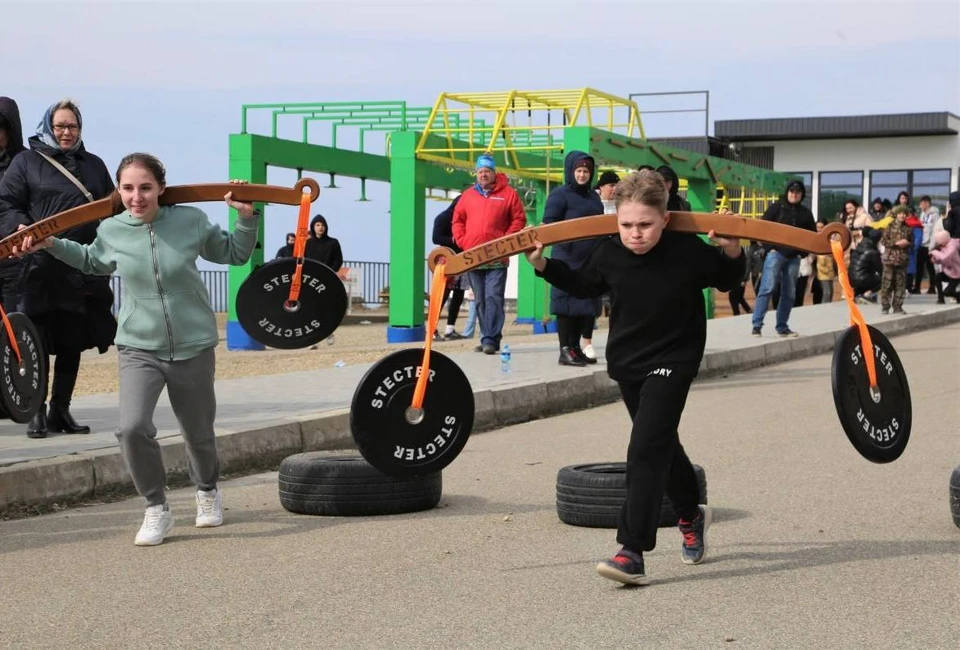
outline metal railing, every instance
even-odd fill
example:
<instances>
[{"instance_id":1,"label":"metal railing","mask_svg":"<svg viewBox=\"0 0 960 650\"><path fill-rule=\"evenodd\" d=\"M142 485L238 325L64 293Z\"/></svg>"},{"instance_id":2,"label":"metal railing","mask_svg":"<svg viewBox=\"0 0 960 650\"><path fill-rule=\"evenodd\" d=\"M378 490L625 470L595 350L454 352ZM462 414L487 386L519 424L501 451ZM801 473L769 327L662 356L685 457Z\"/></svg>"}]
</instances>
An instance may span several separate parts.
<instances>
[{"instance_id":1,"label":"metal railing","mask_svg":"<svg viewBox=\"0 0 960 650\"><path fill-rule=\"evenodd\" d=\"M215 312L226 312L228 308L229 298L228 273L226 270L199 270L200 274L210 296L211 304ZM114 315L118 315L122 302L122 284L120 276L111 276L110 282L114 295L113 311Z\"/></svg>"},{"instance_id":2,"label":"metal railing","mask_svg":"<svg viewBox=\"0 0 960 650\"><path fill-rule=\"evenodd\" d=\"M378 304L387 302L387 295L383 292L389 286L389 262L344 261L343 267L349 268L346 285L349 299L353 304L360 303L365 305Z\"/></svg>"},{"instance_id":3,"label":"metal railing","mask_svg":"<svg viewBox=\"0 0 960 650\"><path fill-rule=\"evenodd\" d=\"M387 302L388 296L384 291L389 286L389 262L345 261L343 266L350 269L346 284L351 301L355 304L378 304ZM200 274L210 296L211 303L215 312L227 312L229 303L228 270L201 270ZM113 313L118 315L122 302L122 282L120 276L112 276L110 280L114 296ZM425 266L426 284L428 288L432 276Z\"/></svg>"}]
</instances>

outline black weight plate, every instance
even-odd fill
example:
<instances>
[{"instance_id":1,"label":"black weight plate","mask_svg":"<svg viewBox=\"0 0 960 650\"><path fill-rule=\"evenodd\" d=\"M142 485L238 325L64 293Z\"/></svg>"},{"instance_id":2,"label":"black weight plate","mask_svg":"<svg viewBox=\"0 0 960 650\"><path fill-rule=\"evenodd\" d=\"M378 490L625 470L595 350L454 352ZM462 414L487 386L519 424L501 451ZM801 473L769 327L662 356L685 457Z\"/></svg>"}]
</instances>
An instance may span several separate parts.
<instances>
[{"instance_id":1,"label":"black weight plate","mask_svg":"<svg viewBox=\"0 0 960 650\"><path fill-rule=\"evenodd\" d=\"M283 349L305 348L320 342L334 332L343 320L347 309L347 295L343 283L333 270L316 260L304 259L299 300L294 310L288 310L286 305L296 268L296 258L283 258L271 261L255 269L242 284L237 294L236 309L238 321L250 337L266 346Z\"/></svg>"},{"instance_id":2,"label":"black weight plate","mask_svg":"<svg viewBox=\"0 0 960 650\"><path fill-rule=\"evenodd\" d=\"M5 327L0 323L0 404L5 416L17 423L27 423L36 415L42 405L43 389L46 384L46 370L43 364L43 352L38 332L30 319L22 313L15 312L8 315L22 359L22 364L18 364L17 357L12 347Z\"/></svg>"},{"instance_id":3,"label":"black weight plate","mask_svg":"<svg viewBox=\"0 0 960 650\"><path fill-rule=\"evenodd\" d=\"M841 424L851 443L864 458L877 463L888 463L897 459L905 449L910 435L912 423L912 405L909 385L899 357L889 340L878 330L868 325L873 347L879 393L878 400L872 396L858 327L852 326L842 334L834 351L831 376L834 401Z\"/></svg>"},{"instance_id":4,"label":"black weight plate","mask_svg":"<svg viewBox=\"0 0 960 650\"><path fill-rule=\"evenodd\" d=\"M415 424L408 421L407 410L411 403L422 363L423 349L403 349L386 356L368 370L357 387L351 404L350 423L352 434L360 452L371 465L385 474L396 476L413 476L439 472L453 461L464 447L472 430L475 408L473 392L467 377L455 362L438 352L431 351L429 377L424 397L422 420Z\"/></svg>"}]
</instances>

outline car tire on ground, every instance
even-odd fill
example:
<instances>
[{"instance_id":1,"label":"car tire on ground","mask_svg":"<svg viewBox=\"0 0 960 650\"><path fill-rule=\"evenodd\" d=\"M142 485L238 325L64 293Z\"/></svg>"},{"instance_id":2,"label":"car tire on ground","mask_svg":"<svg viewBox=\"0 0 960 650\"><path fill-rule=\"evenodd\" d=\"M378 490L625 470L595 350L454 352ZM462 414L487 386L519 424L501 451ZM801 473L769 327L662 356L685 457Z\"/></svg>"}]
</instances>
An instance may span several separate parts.
<instances>
[{"instance_id":1,"label":"car tire on ground","mask_svg":"<svg viewBox=\"0 0 960 650\"><path fill-rule=\"evenodd\" d=\"M442 490L441 473L412 477L398 478L381 473L360 456L333 455L323 452L307 452L289 456L281 462L278 479L280 504L288 511L299 514L334 516L365 516L407 513L431 509L439 503Z\"/></svg>"},{"instance_id":2,"label":"car tire on ground","mask_svg":"<svg viewBox=\"0 0 960 650\"><path fill-rule=\"evenodd\" d=\"M621 507L626 497L625 471L626 462L611 462L571 465L560 469L557 476L556 493L556 506L559 519L568 525L599 528L618 528ZM675 527L677 522L677 517L671 502L664 496L658 527ZM700 504L707 504L707 484L704 470L701 466L693 464L700 490Z\"/></svg>"},{"instance_id":3,"label":"car tire on ground","mask_svg":"<svg viewBox=\"0 0 960 650\"><path fill-rule=\"evenodd\" d=\"M956 466L951 475L949 492L950 496L950 506L953 519L956 526L960 529L960 466Z\"/></svg>"}]
</instances>

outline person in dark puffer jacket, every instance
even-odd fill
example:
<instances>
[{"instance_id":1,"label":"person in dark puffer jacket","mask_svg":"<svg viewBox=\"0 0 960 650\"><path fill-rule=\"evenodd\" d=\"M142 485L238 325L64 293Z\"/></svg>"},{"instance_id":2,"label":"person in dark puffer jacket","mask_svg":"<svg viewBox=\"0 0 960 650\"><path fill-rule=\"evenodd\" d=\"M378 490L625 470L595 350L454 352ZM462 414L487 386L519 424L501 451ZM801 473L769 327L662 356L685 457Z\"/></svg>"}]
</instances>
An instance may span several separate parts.
<instances>
[{"instance_id":1,"label":"person in dark puffer jacket","mask_svg":"<svg viewBox=\"0 0 960 650\"><path fill-rule=\"evenodd\" d=\"M321 262L335 272L339 271L343 265L343 258L341 246L337 239L330 237L327 221L322 215L318 214L310 221L310 235L305 246L304 257Z\"/></svg>"},{"instance_id":2,"label":"person in dark puffer jacket","mask_svg":"<svg viewBox=\"0 0 960 650\"><path fill-rule=\"evenodd\" d=\"M26 149L23 143L21 120L18 106L12 98L6 97L0 97L0 182L15 157Z\"/></svg>"},{"instance_id":3,"label":"person in dark puffer jacket","mask_svg":"<svg viewBox=\"0 0 960 650\"><path fill-rule=\"evenodd\" d=\"M23 142L21 120L18 106L12 98L6 97L0 97L0 182L15 157L26 149ZM0 260L0 304L3 304L2 287L15 283L19 270L19 260L15 258Z\"/></svg>"},{"instance_id":4,"label":"person in dark puffer jacket","mask_svg":"<svg viewBox=\"0 0 960 650\"><path fill-rule=\"evenodd\" d=\"M664 179L668 192L668 200L667 207L668 211L691 211L691 207L688 201L679 195L679 178L675 171L667 165L663 165L656 170Z\"/></svg>"},{"instance_id":5,"label":"person in dark puffer jacket","mask_svg":"<svg viewBox=\"0 0 960 650\"><path fill-rule=\"evenodd\" d=\"M457 340L466 338L455 330L456 320L463 302L466 291L469 287L466 274L462 274L448 280L440 308L441 312L449 299L449 305L444 336L441 337L438 331L433 332L433 340ZM432 235L432 241L435 245L448 247L456 253L462 252L454 239L452 230L453 214L460 199L459 195L453 199L449 206L435 217Z\"/></svg>"},{"instance_id":6,"label":"person in dark puffer jacket","mask_svg":"<svg viewBox=\"0 0 960 650\"><path fill-rule=\"evenodd\" d=\"M89 433L89 427L77 424L69 411L82 351L95 347L103 354L113 343L118 325L111 311L114 296L108 278L88 275L68 266L44 251L19 261L17 278L4 281L3 293L6 310L25 313L38 328L44 351L44 365L49 369L49 355L56 356L48 418L46 409L47 387L43 387L43 405L28 427L27 435L34 438L45 438L48 431L71 433ZM85 149L82 139L82 119L78 107L71 100L63 100L47 108L34 136L28 139L30 149L14 158L0 184L0 236L7 236L18 229L59 213L111 195L115 186L103 161ZM96 238L99 222L95 221L71 228L59 234L60 238L88 245ZM56 161L80 181L89 193L89 198L45 156Z\"/></svg>"},{"instance_id":7,"label":"person in dark puffer jacket","mask_svg":"<svg viewBox=\"0 0 960 650\"><path fill-rule=\"evenodd\" d=\"M780 285L780 296L776 311L776 332L781 337L795 337L799 335L789 328L788 321L794 302L800 263L800 251L782 246L771 247L765 257L759 291L755 301L752 323L752 336L759 338L770 299L776 286ZM763 216L763 220L805 229L816 232L815 222L811 211L801 203L805 196L805 187L801 181L790 181L781 199L768 207Z\"/></svg>"},{"instance_id":8,"label":"person in dark puffer jacket","mask_svg":"<svg viewBox=\"0 0 960 650\"><path fill-rule=\"evenodd\" d=\"M594 159L583 151L570 151L565 158L564 169L565 184L555 189L548 198L544 210L543 223L546 224L602 214L605 210L598 194L591 189L595 168ZM551 297L550 312L556 316L560 349L559 364L582 367L596 362L596 358L587 357L580 344L580 338L591 340L596 317L600 311L600 300L592 298L577 298L556 287L551 287ZM554 245L553 258L566 262L571 269L578 269L597 243L596 239L575 241Z\"/></svg>"},{"instance_id":9,"label":"person in dark puffer jacket","mask_svg":"<svg viewBox=\"0 0 960 650\"><path fill-rule=\"evenodd\" d=\"M850 252L849 277L857 302L862 303L870 302L874 304L877 300L876 292L880 289L882 277L882 262L878 244L882 236L882 231L867 226L862 229L863 240Z\"/></svg>"},{"instance_id":10,"label":"person in dark puffer jacket","mask_svg":"<svg viewBox=\"0 0 960 650\"><path fill-rule=\"evenodd\" d=\"M950 192L948 203L948 210L946 215L943 220L943 228L947 231L951 238L955 239L960 238L960 191Z\"/></svg>"}]
</instances>

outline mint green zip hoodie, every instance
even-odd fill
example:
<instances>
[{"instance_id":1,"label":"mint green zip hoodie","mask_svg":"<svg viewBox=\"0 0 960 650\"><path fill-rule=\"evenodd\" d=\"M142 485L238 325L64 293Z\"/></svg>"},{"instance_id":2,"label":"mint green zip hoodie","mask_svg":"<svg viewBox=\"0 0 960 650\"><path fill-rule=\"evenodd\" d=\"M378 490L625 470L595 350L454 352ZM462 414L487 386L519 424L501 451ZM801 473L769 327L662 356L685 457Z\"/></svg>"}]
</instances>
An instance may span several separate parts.
<instances>
[{"instance_id":1,"label":"mint green zip hoodie","mask_svg":"<svg viewBox=\"0 0 960 650\"><path fill-rule=\"evenodd\" d=\"M210 222L203 210L186 206L162 206L151 224L146 224L125 212L100 222L96 239L90 245L81 245L74 241L52 238L53 246L47 250L55 257L89 275L110 275L114 272L122 278L122 298L115 344L149 352L165 360L183 360L191 358L218 344L219 339L215 315L196 263L198 256L215 263L241 265L248 260L257 242L258 216L248 219L238 218L234 233L228 233Z\"/></svg>"}]
</instances>

